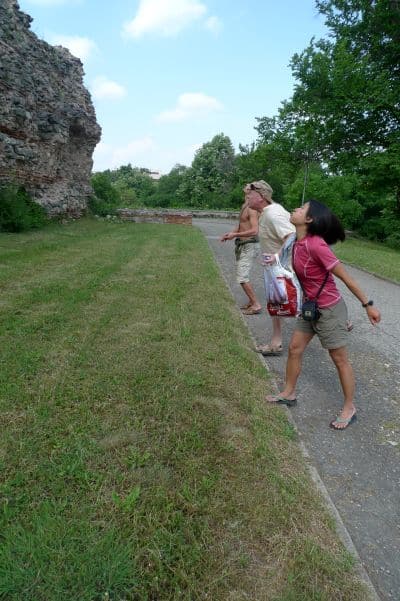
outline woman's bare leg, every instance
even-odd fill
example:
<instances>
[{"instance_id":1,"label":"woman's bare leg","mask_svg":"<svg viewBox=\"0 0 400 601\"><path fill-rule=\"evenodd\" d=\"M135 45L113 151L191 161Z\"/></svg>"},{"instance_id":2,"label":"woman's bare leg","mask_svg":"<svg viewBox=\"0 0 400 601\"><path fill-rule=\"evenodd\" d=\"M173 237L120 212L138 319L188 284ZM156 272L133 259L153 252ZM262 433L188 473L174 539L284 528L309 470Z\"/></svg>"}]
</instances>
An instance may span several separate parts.
<instances>
[{"instance_id":1,"label":"woman's bare leg","mask_svg":"<svg viewBox=\"0 0 400 601\"><path fill-rule=\"evenodd\" d=\"M281 393L278 396L285 399L292 400L296 398L296 386L298 378L301 372L302 361L302 357L305 349L313 337L315 333L306 333L301 331L295 330L293 334L289 345L288 356L286 367L286 379L285 386ZM273 396L267 398L270 402L274 402L277 397Z\"/></svg>"},{"instance_id":2,"label":"woman's bare leg","mask_svg":"<svg viewBox=\"0 0 400 601\"><path fill-rule=\"evenodd\" d=\"M337 369L344 396L344 405L339 417L343 419L350 419L356 410L354 403L355 382L353 370L348 358L347 347L341 347L337 349L330 349L329 353ZM346 427L347 423L334 422L335 427L340 428Z\"/></svg>"}]
</instances>

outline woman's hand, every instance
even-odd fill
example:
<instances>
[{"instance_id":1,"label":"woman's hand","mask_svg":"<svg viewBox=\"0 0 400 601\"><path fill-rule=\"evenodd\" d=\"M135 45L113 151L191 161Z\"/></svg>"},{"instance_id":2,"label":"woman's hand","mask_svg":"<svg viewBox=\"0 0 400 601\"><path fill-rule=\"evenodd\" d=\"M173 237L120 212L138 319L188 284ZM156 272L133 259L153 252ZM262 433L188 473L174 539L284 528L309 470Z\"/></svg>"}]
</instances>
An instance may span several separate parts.
<instances>
[{"instance_id":1,"label":"woman's hand","mask_svg":"<svg viewBox=\"0 0 400 601\"><path fill-rule=\"evenodd\" d=\"M378 324L381 320L381 316L380 312L376 307L369 305L366 308L368 317L372 325L374 325Z\"/></svg>"},{"instance_id":2,"label":"woman's hand","mask_svg":"<svg viewBox=\"0 0 400 601\"><path fill-rule=\"evenodd\" d=\"M338 263L332 270L333 274L342 280L347 287L362 304L366 303L366 296L357 283L348 273L342 264ZM364 308L366 309L368 318L372 325L375 325L379 323L381 319L381 315L379 310L372 305L368 305Z\"/></svg>"}]
</instances>

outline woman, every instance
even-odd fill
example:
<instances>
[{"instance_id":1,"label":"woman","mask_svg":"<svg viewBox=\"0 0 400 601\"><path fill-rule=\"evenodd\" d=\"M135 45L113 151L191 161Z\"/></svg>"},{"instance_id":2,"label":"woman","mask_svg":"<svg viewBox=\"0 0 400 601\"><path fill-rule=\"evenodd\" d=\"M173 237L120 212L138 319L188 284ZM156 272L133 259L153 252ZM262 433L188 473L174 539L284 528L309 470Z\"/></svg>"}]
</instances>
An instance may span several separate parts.
<instances>
[{"instance_id":1,"label":"woman","mask_svg":"<svg viewBox=\"0 0 400 601\"><path fill-rule=\"evenodd\" d=\"M348 334L347 319L347 308L336 285L332 274L339 278L356 297L364 308L371 323L375 325L381 320L380 311L373 306L373 301L368 299L356 282L348 273L328 246L345 239L345 232L338 218L323 204L315 200L311 200L291 213L291 221L296 228L296 239L293 245L292 261L305 295L309 299L314 300L322 284L326 281L318 297L318 305L321 315L317 321L306 321L300 317L297 322L290 344L286 369L286 382L283 391L277 396L266 397L269 402L291 406L296 404L296 383L301 371L302 357L305 349L313 337L317 334L323 347L327 349L337 369L344 396L344 406L339 416L330 423L330 427L336 430L344 430L356 420L356 409L354 403L354 391L355 387L353 371L349 360L346 346Z\"/></svg>"}]
</instances>

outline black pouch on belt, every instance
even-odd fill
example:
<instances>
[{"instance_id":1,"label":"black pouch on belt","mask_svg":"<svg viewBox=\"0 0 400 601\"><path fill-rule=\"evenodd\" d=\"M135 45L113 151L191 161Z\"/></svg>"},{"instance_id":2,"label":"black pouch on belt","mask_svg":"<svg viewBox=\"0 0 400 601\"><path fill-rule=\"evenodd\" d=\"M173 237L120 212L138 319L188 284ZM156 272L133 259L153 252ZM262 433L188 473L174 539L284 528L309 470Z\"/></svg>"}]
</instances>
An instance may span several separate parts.
<instances>
[{"instance_id":1,"label":"black pouch on belt","mask_svg":"<svg viewBox=\"0 0 400 601\"><path fill-rule=\"evenodd\" d=\"M316 321L320 318L321 314L318 308L317 300L307 300L302 303L301 312L302 318L306 321Z\"/></svg>"},{"instance_id":2,"label":"black pouch on belt","mask_svg":"<svg viewBox=\"0 0 400 601\"><path fill-rule=\"evenodd\" d=\"M317 294L315 299L313 300L306 299L303 303L301 309L301 314L302 318L306 321L316 321L320 318L321 314L318 308L318 304L317 300L322 290L326 283L329 276L329 271L328 271L322 284Z\"/></svg>"}]
</instances>

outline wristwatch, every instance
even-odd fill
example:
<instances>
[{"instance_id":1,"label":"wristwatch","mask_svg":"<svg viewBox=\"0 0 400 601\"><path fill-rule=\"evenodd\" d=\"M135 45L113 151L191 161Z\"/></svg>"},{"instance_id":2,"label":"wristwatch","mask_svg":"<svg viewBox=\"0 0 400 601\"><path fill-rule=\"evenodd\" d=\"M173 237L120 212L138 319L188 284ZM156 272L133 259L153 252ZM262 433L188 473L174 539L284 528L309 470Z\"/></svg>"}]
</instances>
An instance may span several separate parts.
<instances>
[{"instance_id":1,"label":"wristwatch","mask_svg":"<svg viewBox=\"0 0 400 601\"><path fill-rule=\"evenodd\" d=\"M373 301L374 300L370 300L365 303L362 303L362 307L365 308L367 308L367 306L372 306L374 304Z\"/></svg>"}]
</instances>

